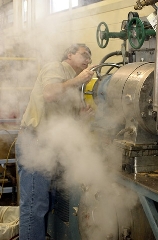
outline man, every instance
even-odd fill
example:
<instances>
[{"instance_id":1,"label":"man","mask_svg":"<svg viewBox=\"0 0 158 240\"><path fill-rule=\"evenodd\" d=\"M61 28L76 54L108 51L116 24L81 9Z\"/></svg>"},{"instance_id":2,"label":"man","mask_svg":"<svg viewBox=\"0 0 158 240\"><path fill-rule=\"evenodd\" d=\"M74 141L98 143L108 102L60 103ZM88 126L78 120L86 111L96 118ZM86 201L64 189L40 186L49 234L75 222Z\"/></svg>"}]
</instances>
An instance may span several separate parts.
<instances>
[{"instance_id":1,"label":"man","mask_svg":"<svg viewBox=\"0 0 158 240\"><path fill-rule=\"evenodd\" d=\"M94 73L88 65L91 63L91 50L84 44L75 44L68 48L65 52L61 62L53 62L46 64L40 72L38 76L31 94L29 103L23 116L20 130L16 145L16 156L18 164L19 175L20 199L20 227L19 236L20 240L44 240L46 232L45 225L45 217L49 209L50 201L49 199L52 176L54 171L54 168L49 169L37 168L36 159L39 164L43 160L41 156L43 153L47 152L47 145L43 139L44 137L44 133L49 131L51 126L50 121L55 118L59 120L69 116L75 119L79 118L80 109L82 108L80 98L79 89L82 84L90 81ZM53 163L53 158L58 156L47 156ZM91 109L87 107L84 109L89 113L91 113ZM43 174L43 170L47 172L46 176ZM48 160L44 159L43 165Z\"/></svg>"}]
</instances>

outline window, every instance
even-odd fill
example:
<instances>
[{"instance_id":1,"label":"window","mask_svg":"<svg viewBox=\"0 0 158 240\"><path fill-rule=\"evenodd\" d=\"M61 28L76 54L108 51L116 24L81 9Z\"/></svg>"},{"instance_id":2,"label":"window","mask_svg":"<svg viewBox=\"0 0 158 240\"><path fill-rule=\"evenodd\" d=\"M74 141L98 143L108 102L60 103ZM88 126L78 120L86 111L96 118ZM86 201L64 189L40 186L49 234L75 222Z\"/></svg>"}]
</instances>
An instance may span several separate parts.
<instances>
[{"instance_id":1,"label":"window","mask_svg":"<svg viewBox=\"0 0 158 240\"><path fill-rule=\"evenodd\" d=\"M10 0L6 1L4 4L4 1L0 8L0 29L2 29L10 27L13 25L13 1L8 1Z\"/></svg>"},{"instance_id":2,"label":"window","mask_svg":"<svg viewBox=\"0 0 158 240\"><path fill-rule=\"evenodd\" d=\"M23 0L22 5L23 3L22 9L23 7L23 21L26 22L27 22L28 14L28 1L27 0Z\"/></svg>"},{"instance_id":3,"label":"window","mask_svg":"<svg viewBox=\"0 0 158 240\"><path fill-rule=\"evenodd\" d=\"M79 0L63 0L65 1L61 0L50 0L50 13L57 12L65 10L67 10L72 7L73 8L78 6L78 4Z\"/></svg>"},{"instance_id":4,"label":"window","mask_svg":"<svg viewBox=\"0 0 158 240\"><path fill-rule=\"evenodd\" d=\"M103 1L101 0L80 0L80 5L83 6L87 5L98 2Z\"/></svg>"},{"instance_id":5,"label":"window","mask_svg":"<svg viewBox=\"0 0 158 240\"><path fill-rule=\"evenodd\" d=\"M94 3L102 1L103 0L50 0L50 13L59 12L59 11L68 10L68 9L77 7L84 6Z\"/></svg>"}]
</instances>

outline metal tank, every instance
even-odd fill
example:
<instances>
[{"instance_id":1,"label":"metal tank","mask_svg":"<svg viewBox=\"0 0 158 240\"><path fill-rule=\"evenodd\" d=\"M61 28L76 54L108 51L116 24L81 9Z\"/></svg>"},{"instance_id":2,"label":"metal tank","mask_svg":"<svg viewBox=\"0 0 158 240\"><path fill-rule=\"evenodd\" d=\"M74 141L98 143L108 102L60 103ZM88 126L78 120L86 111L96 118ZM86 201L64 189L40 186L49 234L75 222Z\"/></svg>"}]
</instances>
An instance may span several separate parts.
<instances>
[{"instance_id":1,"label":"metal tank","mask_svg":"<svg viewBox=\"0 0 158 240\"><path fill-rule=\"evenodd\" d=\"M154 171L158 169L157 161L158 149L157 143L158 139L156 128L156 116L153 110L153 97L154 75L154 63L140 62L135 62L123 66L118 69L112 74L106 74L100 79L94 79L82 88L82 98L86 103L91 105L95 110L95 117L91 124L93 131L99 135L99 144L105 152L106 157L112 144L117 151L114 163L110 158L109 166L110 164L119 171L116 174L116 180L121 171L134 174ZM122 196L122 204L119 205L111 201L116 194L110 193L105 189L105 193L98 193L89 188L85 188L81 196L78 215L79 219L79 228L82 240L92 239L109 239L113 240L130 239L147 239L154 240L155 238L139 200L137 205L133 207L126 206L124 199L125 196ZM120 159L119 164L120 169L117 168L118 159ZM129 189L126 189L128 195ZM139 226L141 222L141 229ZM108 198L106 197L108 193Z\"/></svg>"},{"instance_id":2,"label":"metal tank","mask_svg":"<svg viewBox=\"0 0 158 240\"><path fill-rule=\"evenodd\" d=\"M96 131L105 136L103 143L111 141L120 150L119 152L121 156L123 169L129 172L147 172L157 170L158 164L156 160L158 153L158 143L157 145L158 138L156 128L156 115L153 109L153 97L154 75L154 63L140 62L136 62L125 65L119 68L114 74L110 74L105 76L91 85L85 87L84 90L85 101L89 102L90 94L93 99L93 106L95 102L96 108L95 121L93 122L93 126Z\"/></svg>"},{"instance_id":3,"label":"metal tank","mask_svg":"<svg viewBox=\"0 0 158 240\"><path fill-rule=\"evenodd\" d=\"M157 140L156 133L156 128L155 115L152 104L153 102L153 93L154 71L154 63L141 63L136 63L128 64L122 67L112 76L106 91L107 97L108 107L115 110L114 113L115 115L117 111L117 113L120 117L120 121L124 121L125 125L124 129L125 133L124 136L124 140L131 142L135 144L152 144ZM122 122L119 123L122 124Z\"/></svg>"},{"instance_id":4,"label":"metal tank","mask_svg":"<svg viewBox=\"0 0 158 240\"><path fill-rule=\"evenodd\" d=\"M157 170L158 166L157 162L158 148L158 143L157 145L158 138L156 130L156 118L155 111L153 111L153 97L154 75L154 63L141 63L133 63L126 65L121 68L112 76L106 91L107 97L107 108L112 110L111 118L116 119L117 128L115 130L119 132L115 132L114 140L115 144L119 147L122 155L122 165L125 170L132 172L136 171L139 172L148 172Z\"/></svg>"}]
</instances>

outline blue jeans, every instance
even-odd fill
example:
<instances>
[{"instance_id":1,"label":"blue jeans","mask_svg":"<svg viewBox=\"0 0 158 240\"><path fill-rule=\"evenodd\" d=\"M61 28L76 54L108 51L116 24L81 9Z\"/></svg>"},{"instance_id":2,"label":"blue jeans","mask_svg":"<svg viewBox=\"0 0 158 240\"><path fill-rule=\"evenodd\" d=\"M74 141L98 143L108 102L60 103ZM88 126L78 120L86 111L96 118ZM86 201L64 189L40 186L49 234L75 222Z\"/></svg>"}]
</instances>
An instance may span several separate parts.
<instances>
[{"instance_id":1,"label":"blue jeans","mask_svg":"<svg viewBox=\"0 0 158 240\"><path fill-rule=\"evenodd\" d=\"M53 204L55 192L56 191L51 188L52 178L51 174L44 175L39 171L29 171L23 167L20 162L21 156L22 158L21 151L21 146L19 135L15 146L15 150L17 162L19 177L19 181L20 203L19 201L20 209L20 215L19 238L21 240L45 240L46 230L46 222L47 214L51 207L53 208Z\"/></svg>"}]
</instances>

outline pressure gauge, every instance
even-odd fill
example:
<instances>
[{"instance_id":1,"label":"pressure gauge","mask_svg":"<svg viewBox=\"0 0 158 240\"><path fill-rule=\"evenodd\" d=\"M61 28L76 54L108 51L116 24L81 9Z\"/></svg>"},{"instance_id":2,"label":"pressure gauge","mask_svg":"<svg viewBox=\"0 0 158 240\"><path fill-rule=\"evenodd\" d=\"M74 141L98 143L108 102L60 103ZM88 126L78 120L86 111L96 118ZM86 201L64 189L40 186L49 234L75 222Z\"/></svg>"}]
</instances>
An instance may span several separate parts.
<instances>
[{"instance_id":1,"label":"pressure gauge","mask_svg":"<svg viewBox=\"0 0 158 240\"><path fill-rule=\"evenodd\" d=\"M132 18L137 17L139 18L139 14L136 12L129 12L128 15L128 20L129 22Z\"/></svg>"}]
</instances>

